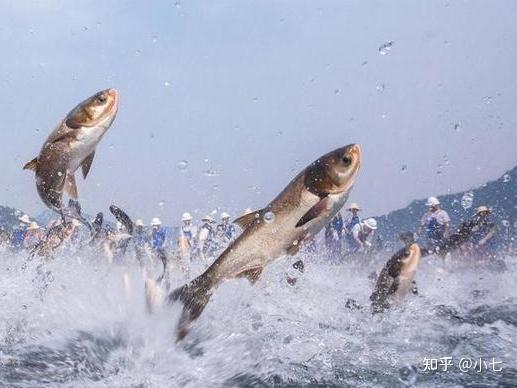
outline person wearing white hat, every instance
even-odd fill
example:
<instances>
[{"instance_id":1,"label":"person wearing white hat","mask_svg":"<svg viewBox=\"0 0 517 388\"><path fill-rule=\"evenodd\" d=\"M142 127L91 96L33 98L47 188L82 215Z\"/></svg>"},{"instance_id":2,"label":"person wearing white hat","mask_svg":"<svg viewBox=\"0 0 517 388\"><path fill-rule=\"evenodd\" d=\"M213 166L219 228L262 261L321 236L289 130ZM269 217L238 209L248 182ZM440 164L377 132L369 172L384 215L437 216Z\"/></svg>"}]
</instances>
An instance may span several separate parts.
<instances>
[{"instance_id":1,"label":"person wearing white hat","mask_svg":"<svg viewBox=\"0 0 517 388\"><path fill-rule=\"evenodd\" d=\"M236 233L236 229L234 225L230 221L230 215L226 212L222 212L220 216L220 222L217 226L216 233L219 241L219 245L225 246L229 244L235 237Z\"/></svg>"},{"instance_id":2,"label":"person wearing white hat","mask_svg":"<svg viewBox=\"0 0 517 388\"><path fill-rule=\"evenodd\" d=\"M197 246L199 254L201 258L206 258L211 256L214 252L216 248L215 243L215 231L213 227L215 221L211 215L207 214L201 219L202 223L201 227L199 229Z\"/></svg>"},{"instance_id":3,"label":"person wearing white hat","mask_svg":"<svg viewBox=\"0 0 517 388\"><path fill-rule=\"evenodd\" d=\"M423 216L421 220L421 224L418 231L418 235L425 231L426 238L428 243L428 248L432 249L439 245L449 234L450 222L450 218L447 212L441 208L440 201L435 197L432 196L427 199L426 204L428 208L427 212Z\"/></svg>"},{"instance_id":4,"label":"person wearing white hat","mask_svg":"<svg viewBox=\"0 0 517 388\"><path fill-rule=\"evenodd\" d=\"M193 225L192 221L193 219L192 215L188 212L184 212L181 217L182 225L180 232L180 236L187 239L189 243L191 248L194 248L197 238L197 228Z\"/></svg>"},{"instance_id":5,"label":"person wearing white hat","mask_svg":"<svg viewBox=\"0 0 517 388\"><path fill-rule=\"evenodd\" d=\"M349 248L351 248L351 253L365 252L371 248L374 234L377 229L377 221L373 218L370 218L363 220L354 226L352 229L353 245Z\"/></svg>"},{"instance_id":6,"label":"person wearing white hat","mask_svg":"<svg viewBox=\"0 0 517 388\"><path fill-rule=\"evenodd\" d=\"M166 232L162 225L162 221L157 217L153 217L150 224L151 226L151 247L155 252L160 254L164 252L164 248L166 237Z\"/></svg>"},{"instance_id":7,"label":"person wearing white hat","mask_svg":"<svg viewBox=\"0 0 517 388\"><path fill-rule=\"evenodd\" d=\"M354 245L354 239L352 234L352 230L360 221L359 213L362 209L360 207L357 203L352 203L347 209L347 214L344 220L343 231L344 241L346 246L345 250L348 254Z\"/></svg>"}]
</instances>

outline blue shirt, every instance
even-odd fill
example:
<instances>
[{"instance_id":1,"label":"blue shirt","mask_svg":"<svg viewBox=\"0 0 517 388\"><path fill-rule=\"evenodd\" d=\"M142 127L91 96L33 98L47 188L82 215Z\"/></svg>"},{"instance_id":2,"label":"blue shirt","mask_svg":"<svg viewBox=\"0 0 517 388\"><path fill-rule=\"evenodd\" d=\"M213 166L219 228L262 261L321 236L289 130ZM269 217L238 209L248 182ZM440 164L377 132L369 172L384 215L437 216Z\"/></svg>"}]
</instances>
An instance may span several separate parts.
<instances>
[{"instance_id":1,"label":"blue shirt","mask_svg":"<svg viewBox=\"0 0 517 388\"><path fill-rule=\"evenodd\" d=\"M153 229L152 232L152 248L158 250L163 249L166 237L166 230L160 227L159 228Z\"/></svg>"},{"instance_id":2,"label":"blue shirt","mask_svg":"<svg viewBox=\"0 0 517 388\"><path fill-rule=\"evenodd\" d=\"M23 245L26 233L27 232L25 228L18 228L13 232L12 239L12 244L14 248L18 248L19 249L23 248Z\"/></svg>"}]
</instances>

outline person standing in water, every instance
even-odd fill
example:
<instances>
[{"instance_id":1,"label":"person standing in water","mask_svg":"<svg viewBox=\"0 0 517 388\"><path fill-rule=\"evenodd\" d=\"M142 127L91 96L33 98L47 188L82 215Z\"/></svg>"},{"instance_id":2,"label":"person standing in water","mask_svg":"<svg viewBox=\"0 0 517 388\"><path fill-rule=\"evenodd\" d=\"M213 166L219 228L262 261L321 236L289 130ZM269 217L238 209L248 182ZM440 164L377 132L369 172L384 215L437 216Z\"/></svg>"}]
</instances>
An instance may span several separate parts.
<instances>
[{"instance_id":1,"label":"person standing in water","mask_svg":"<svg viewBox=\"0 0 517 388\"><path fill-rule=\"evenodd\" d=\"M201 220L203 223L199 230L198 237L198 248L200 257L204 259L211 256L214 252L215 246L215 231L213 226L215 222L211 215L206 215Z\"/></svg>"},{"instance_id":2,"label":"person standing in water","mask_svg":"<svg viewBox=\"0 0 517 388\"><path fill-rule=\"evenodd\" d=\"M26 235L28 227L31 222L29 216L25 214L18 218L19 222L20 221L19 225L12 234L11 241L11 247L15 250L20 250L24 248L25 235Z\"/></svg>"},{"instance_id":3,"label":"person standing in water","mask_svg":"<svg viewBox=\"0 0 517 388\"><path fill-rule=\"evenodd\" d=\"M342 216L339 211L331 221L325 228L325 244L329 255L332 260L336 259L341 257L341 249L342 241L343 225L344 225Z\"/></svg>"},{"instance_id":4,"label":"person standing in water","mask_svg":"<svg viewBox=\"0 0 517 388\"><path fill-rule=\"evenodd\" d=\"M355 245L354 240L352 233L354 226L360 223L359 213L361 210L360 206L356 203L352 203L347 210L348 212L344 219L343 232L343 242L345 254L349 254L352 250Z\"/></svg>"},{"instance_id":5,"label":"person standing in water","mask_svg":"<svg viewBox=\"0 0 517 388\"><path fill-rule=\"evenodd\" d=\"M377 221L373 218L369 218L362 221L357 224L352 228L352 232L353 244L351 248L351 253L362 253L366 252L372 248L373 237L377 228Z\"/></svg>"},{"instance_id":6,"label":"person standing in water","mask_svg":"<svg viewBox=\"0 0 517 388\"><path fill-rule=\"evenodd\" d=\"M450 218L447 212L441 208L440 201L435 197L429 197L426 203L428 210L423 216L421 220L421 224L417 233L421 236L423 231L425 234L428 249L433 249L441 244L449 235L450 223Z\"/></svg>"},{"instance_id":7,"label":"person standing in water","mask_svg":"<svg viewBox=\"0 0 517 388\"><path fill-rule=\"evenodd\" d=\"M476 210L474 221L476 225L470 238L469 243L469 250L473 256L479 259L487 259L494 258L496 248L495 243L495 238L497 230L497 226L491 219L491 210L486 206L479 206Z\"/></svg>"},{"instance_id":8,"label":"person standing in water","mask_svg":"<svg viewBox=\"0 0 517 388\"><path fill-rule=\"evenodd\" d=\"M154 254L163 262L166 260L165 247L166 234L166 230L162 227L162 223L160 219L156 217L154 217L151 222L151 247Z\"/></svg>"},{"instance_id":9,"label":"person standing in water","mask_svg":"<svg viewBox=\"0 0 517 388\"><path fill-rule=\"evenodd\" d=\"M217 226L217 235L222 237L221 245L226 246L235 239L236 235L236 229L234 225L230 221L230 216L227 212L222 212L220 218L220 222Z\"/></svg>"}]
</instances>

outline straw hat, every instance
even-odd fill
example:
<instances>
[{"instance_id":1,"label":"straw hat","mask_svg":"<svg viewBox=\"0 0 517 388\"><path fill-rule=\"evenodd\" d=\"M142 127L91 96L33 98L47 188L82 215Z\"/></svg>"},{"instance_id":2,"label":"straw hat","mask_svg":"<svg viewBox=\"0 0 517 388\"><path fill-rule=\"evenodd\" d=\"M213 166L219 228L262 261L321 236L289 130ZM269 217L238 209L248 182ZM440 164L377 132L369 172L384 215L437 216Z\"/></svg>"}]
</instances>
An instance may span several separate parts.
<instances>
[{"instance_id":1,"label":"straw hat","mask_svg":"<svg viewBox=\"0 0 517 388\"><path fill-rule=\"evenodd\" d=\"M135 223L135 226L144 226L144 223L142 219L137 219Z\"/></svg>"},{"instance_id":2,"label":"straw hat","mask_svg":"<svg viewBox=\"0 0 517 388\"><path fill-rule=\"evenodd\" d=\"M348 210L362 210L358 204L356 203L352 203L348 208Z\"/></svg>"},{"instance_id":3,"label":"straw hat","mask_svg":"<svg viewBox=\"0 0 517 388\"><path fill-rule=\"evenodd\" d=\"M151 226L158 226L162 225L162 223L160 219L156 217L154 217L151 222Z\"/></svg>"},{"instance_id":4,"label":"straw hat","mask_svg":"<svg viewBox=\"0 0 517 388\"><path fill-rule=\"evenodd\" d=\"M31 222L28 228L28 230L36 230L40 228L37 222L33 221L34 222Z\"/></svg>"},{"instance_id":5,"label":"straw hat","mask_svg":"<svg viewBox=\"0 0 517 388\"><path fill-rule=\"evenodd\" d=\"M486 212L491 213L490 207L489 209L487 206L483 205L478 207L477 207L475 211L476 214L478 214L482 212Z\"/></svg>"}]
</instances>

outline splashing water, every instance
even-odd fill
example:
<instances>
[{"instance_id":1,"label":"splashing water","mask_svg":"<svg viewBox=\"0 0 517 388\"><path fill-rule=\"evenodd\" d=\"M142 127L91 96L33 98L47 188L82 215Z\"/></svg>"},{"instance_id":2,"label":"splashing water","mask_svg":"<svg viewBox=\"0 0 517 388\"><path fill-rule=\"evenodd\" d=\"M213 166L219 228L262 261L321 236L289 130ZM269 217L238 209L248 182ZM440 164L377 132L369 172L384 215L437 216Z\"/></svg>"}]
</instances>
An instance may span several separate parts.
<instances>
[{"instance_id":1,"label":"splashing water","mask_svg":"<svg viewBox=\"0 0 517 388\"><path fill-rule=\"evenodd\" d=\"M366 306L373 284L367 275L381 269L389 255L367 258L357 264L330 265L324 257L304 257L306 269L293 287L286 283L285 274L295 259L281 259L268 266L255 286L242 279L226 282L220 286L184 343L175 344L174 327L179 317L179 306L161 309L151 316L145 312L144 287L140 268L136 265L109 265L93 255L60 257L46 264L43 272L33 260L22 270L23 257L4 253L0 258L0 302L3 308L0 323L0 386L19 387L57 387L272 386L322 386L389 387L418 385L426 387L471 385L479 379L479 373L461 373L456 367L445 373L423 373L423 360L427 357L495 357L502 362L503 372L483 372L484 383L491 386L510 384L517 376L515 339L517 335L517 290L514 286L517 264L515 258L506 258L508 271L500 273L468 263L448 263L430 257L420 264L417 275L420 296L409 297L403 307L373 317ZM41 273L51 272L53 281L41 290ZM185 280L180 273L174 273L173 286L181 285ZM204 269L201 264L193 269L192 277Z\"/></svg>"},{"instance_id":2,"label":"splashing water","mask_svg":"<svg viewBox=\"0 0 517 388\"><path fill-rule=\"evenodd\" d=\"M275 218L275 216L273 212L269 211L263 215L264 222L269 223L270 223L274 222Z\"/></svg>"},{"instance_id":3,"label":"splashing water","mask_svg":"<svg viewBox=\"0 0 517 388\"><path fill-rule=\"evenodd\" d=\"M384 55L388 54L391 50L393 46L393 42L392 41L388 41L386 42L378 48L379 53L380 55Z\"/></svg>"},{"instance_id":4,"label":"splashing water","mask_svg":"<svg viewBox=\"0 0 517 388\"><path fill-rule=\"evenodd\" d=\"M187 170L189 163L187 160L180 160L177 164L178 169L182 172L185 172Z\"/></svg>"}]
</instances>

